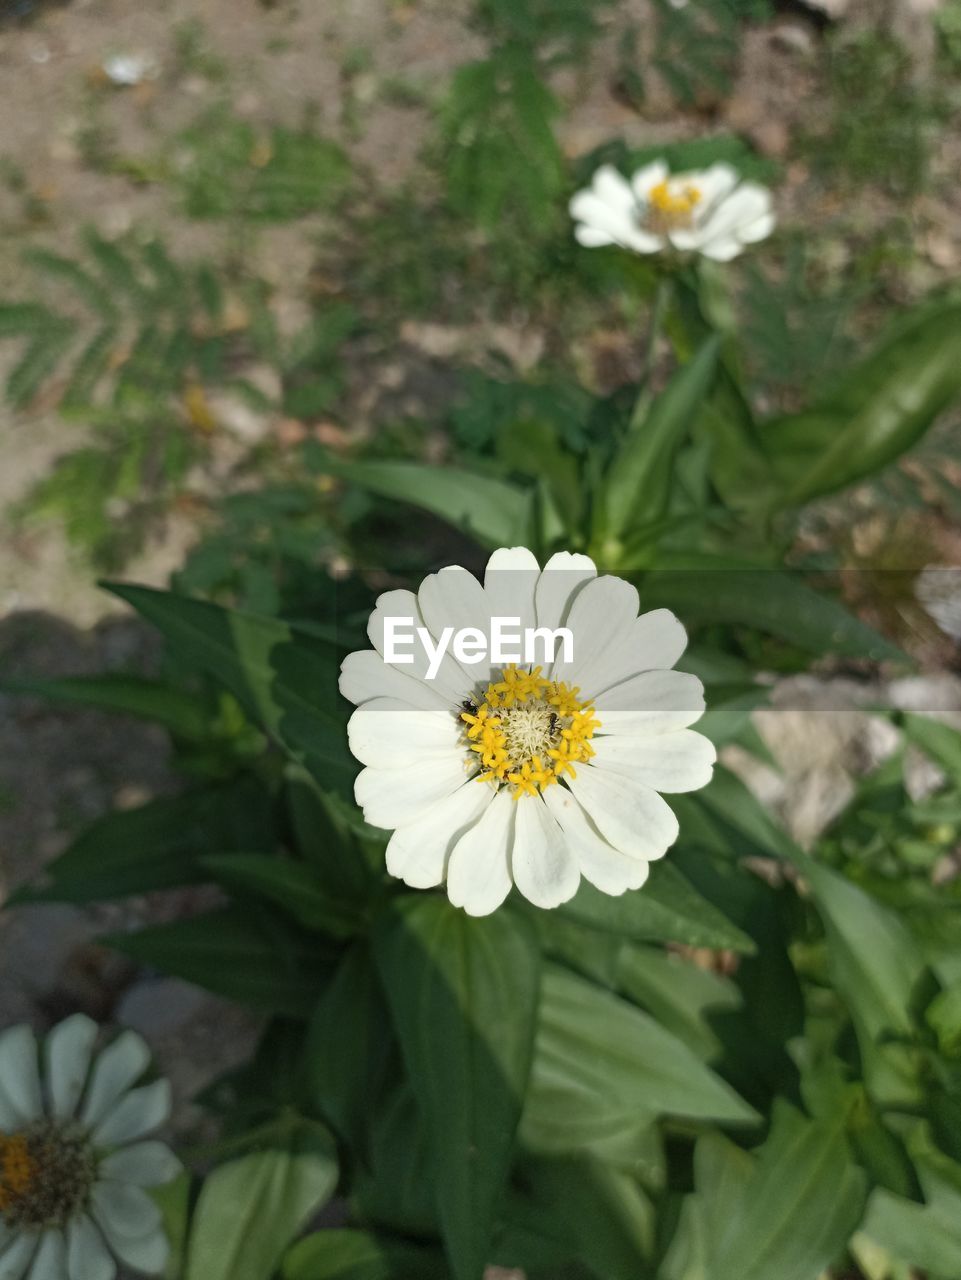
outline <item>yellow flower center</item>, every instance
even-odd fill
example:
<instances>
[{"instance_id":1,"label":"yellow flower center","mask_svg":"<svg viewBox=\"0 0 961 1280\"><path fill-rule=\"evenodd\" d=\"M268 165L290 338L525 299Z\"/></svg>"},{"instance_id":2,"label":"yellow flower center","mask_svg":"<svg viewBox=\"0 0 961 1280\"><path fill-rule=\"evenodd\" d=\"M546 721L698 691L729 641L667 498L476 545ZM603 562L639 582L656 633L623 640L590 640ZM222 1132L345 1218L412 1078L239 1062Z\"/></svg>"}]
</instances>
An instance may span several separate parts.
<instances>
[{"instance_id":1,"label":"yellow flower center","mask_svg":"<svg viewBox=\"0 0 961 1280\"><path fill-rule=\"evenodd\" d=\"M650 189L647 196L647 207L644 214L644 224L647 229L660 234L675 230L690 228L693 223L694 211L701 202L702 196L700 189L692 183L679 179L665 179Z\"/></svg>"},{"instance_id":2,"label":"yellow flower center","mask_svg":"<svg viewBox=\"0 0 961 1280\"><path fill-rule=\"evenodd\" d=\"M63 1226L86 1200L95 1178L96 1165L85 1135L78 1130L65 1130L45 1122L32 1129L12 1134L0 1134L0 1220L12 1227L23 1226L35 1228Z\"/></svg>"},{"instance_id":3,"label":"yellow flower center","mask_svg":"<svg viewBox=\"0 0 961 1280\"><path fill-rule=\"evenodd\" d=\"M528 671L510 665L502 670L500 681L490 683L479 705L468 699L460 717L465 725L464 738L471 765L479 769L477 780L499 787L508 786L515 800L522 795L536 795L557 782L567 772L576 777L576 763L589 760L594 753L590 740L600 725L588 700L579 698L580 689L542 677L540 666Z\"/></svg>"}]
</instances>

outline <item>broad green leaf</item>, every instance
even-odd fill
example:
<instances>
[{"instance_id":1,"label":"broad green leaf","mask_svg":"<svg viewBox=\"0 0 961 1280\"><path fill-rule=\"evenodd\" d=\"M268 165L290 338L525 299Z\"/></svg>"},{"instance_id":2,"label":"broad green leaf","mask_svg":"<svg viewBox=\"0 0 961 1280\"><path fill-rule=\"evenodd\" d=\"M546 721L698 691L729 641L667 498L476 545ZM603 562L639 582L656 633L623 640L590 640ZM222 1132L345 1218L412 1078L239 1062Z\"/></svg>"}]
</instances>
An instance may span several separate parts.
<instances>
[{"instance_id":1,"label":"broad green leaf","mask_svg":"<svg viewBox=\"0 0 961 1280\"><path fill-rule=\"evenodd\" d=\"M438 1205L448 1257L457 1280L479 1280L488 1261L495 1212L505 1186L517 1124L529 1074L538 992L538 956L534 940L525 923L504 911L482 919L469 918L438 895L414 895L396 900L394 911L383 916L374 934L374 951L412 1087L429 1140L437 1176Z\"/></svg>"},{"instance_id":2,"label":"broad green leaf","mask_svg":"<svg viewBox=\"0 0 961 1280\"><path fill-rule=\"evenodd\" d=\"M408 462L350 462L324 454L323 460L315 460L316 467L378 496L413 505L446 521L485 546L494 547L530 542L533 513L532 492L493 477L451 467L434 467Z\"/></svg>"},{"instance_id":3,"label":"broad green leaf","mask_svg":"<svg viewBox=\"0 0 961 1280\"><path fill-rule=\"evenodd\" d=\"M41 697L54 701L72 702L104 710L126 714L160 724L176 735L188 738L205 737L209 730L211 718L196 698L158 682L135 676L107 674L102 676L33 680L0 680L0 691Z\"/></svg>"},{"instance_id":4,"label":"broad green leaf","mask_svg":"<svg viewBox=\"0 0 961 1280\"><path fill-rule=\"evenodd\" d=\"M438 1251L404 1241L359 1230L323 1230L307 1237L292 1247L285 1257L281 1270L282 1280L445 1280L449 1274L442 1254Z\"/></svg>"},{"instance_id":5,"label":"broad green leaf","mask_svg":"<svg viewBox=\"0 0 961 1280\"><path fill-rule=\"evenodd\" d=\"M339 903L313 869L303 863L276 855L237 853L204 855L199 862L211 878L254 899L263 898L273 902L306 928L343 938L356 934L363 926L363 921L357 911Z\"/></svg>"},{"instance_id":6,"label":"broad green leaf","mask_svg":"<svg viewBox=\"0 0 961 1280\"><path fill-rule=\"evenodd\" d=\"M54 901L80 903L115 898L209 880L199 860L208 850L271 849L275 841L271 798L259 782L248 776L224 785L155 800L135 810L114 812L94 822L45 870L50 884L36 888L23 888L10 898L11 903Z\"/></svg>"},{"instance_id":7,"label":"broad green leaf","mask_svg":"<svg viewBox=\"0 0 961 1280\"><path fill-rule=\"evenodd\" d=\"M385 1096L368 1099L365 1113L366 1143L369 1149L364 1161L356 1166L353 1198L361 1221L401 1235L435 1239L441 1235L437 1203L435 1166L429 1146L431 1137L423 1123L410 1086L402 1071L398 1057L391 1055L387 1062L387 1070L397 1076L397 1085Z\"/></svg>"},{"instance_id":8,"label":"broad green leaf","mask_svg":"<svg viewBox=\"0 0 961 1280\"><path fill-rule=\"evenodd\" d=\"M681 839L686 844L692 841L694 823L691 817L696 810L706 811L707 818L712 821L714 835L720 835L722 842L719 846L713 839L706 846L735 857L751 854L793 861L798 854L798 848L783 827L775 821L757 798L737 775L722 765L715 768L711 783L695 796L678 797L677 811L681 826Z\"/></svg>"},{"instance_id":9,"label":"broad green leaf","mask_svg":"<svg viewBox=\"0 0 961 1280\"><path fill-rule=\"evenodd\" d=\"M925 1198L924 1205L895 1195L883 1189L876 1189L871 1195L862 1229L864 1235L897 1258L924 1270L932 1279L951 1280L961 1274L961 1165L938 1152L928 1149L926 1143L915 1141L913 1153Z\"/></svg>"},{"instance_id":10,"label":"broad green leaf","mask_svg":"<svg viewBox=\"0 0 961 1280\"><path fill-rule=\"evenodd\" d=\"M927 755L956 783L961 783L961 732L943 723L921 715L905 714L901 721L906 738Z\"/></svg>"},{"instance_id":11,"label":"broad green leaf","mask_svg":"<svg viewBox=\"0 0 961 1280\"><path fill-rule=\"evenodd\" d=\"M682 956L651 947L633 946L622 948L618 969L618 983L623 994L646 1008L664 1028L675 1035L701 1059L708 1061L720 1055L721 1043L710 1024L712 1013L740 1008L741 998L733 982L719 974L700 968Z\"/></svg>"},{"instance_id":12,"label":"broad green leaf","mask_svg":"<svg viewBox=\"0 0 961 1280\"><path fill-rule=\"evenodd\" d=\"M337 650L276 619L264 618L165 592L134 586L112 584L109 588L158 628L180 658L228 687L246 709L326 786L348 792L357 769L347 750L345 726L347 708L337 689L340 656Z\"/></svg>"},{"instance_id":13,"label":"broad green leaf","mask_svg":"<svg viewBox=\"0 0 961 1280\"><path fill-rule=\"evenodd\" d=\"M901 326L897 335L882 345L873 355L849 372L827 399L808 411L768 423L762 428L765 447L784 483L785 493L779 502L799 504L841 489L881 470L914 445L932 425L939 414L961 395L961 305L955 300L934 309L926 306L918 320Z\"/></svg>"},{"instance_id":14,"label":"broad green leaf","mask_svg":"<svg viewBox=\"0 0 961 1280\"><path fill-rule=\"evenodd\" d=\"M331 1196L339 1178L334 1144L321 1126L304 1122L288 1124L286 1133L276 1139L276 1145L249 1153L219 1166L206 1176L195 1210L189 1244L185 1280L270 1280L287 1246Z\"/></svg>"},{"instance_id":15,"label":"broad green leaf","mask_svg":"<svg viewBox=\"0 0 961 1280\"><path fill-rule=\"evenodd\" d=\"M607 540L623 540L629 532L661 520L667 511L673 482L672 466L676 453L689 431L698 408L708 390L716 368L719 339L711 337L692 360L682 368L640 421L632 421L626 438L611 462L604 487L604 535Z\"/></svg>"},{"instance_id":16,"label":"broad green leaf","mask_svg":"<svg viewBox=\"0 0 961 1280\"><path fill-rule=\"evenodd\" d=\"M659 1114L725 1123L752 1123L757 1114L680 1040L637 1007L569 971L550 965L545 969L531 1086L526 1102L522 1134L525 1145L536 1151L562 1150L566 1136L582 1143L589 1136L606 1137L617 1124L626 1127Z\"/></svg>"},{"instance_id":17,"label":"broad green leaf","mask_svg":"<svg viewBox=\"0 0 961 1280\"><path fill-rule=\"evenodd\" d=\"M942 1052L952 1056L961 1056L961 979L938 994L931 1002L925 1012L925 1020L935 1033Z\"/></svg>"},{"instance_id":18,"label":"broad green leaf","mask_svg":"<svg viewBox=\"0 0 961 1280\"><path fill-rule=\"evenodd\" d=\"M921 951L899 917L842 875L807 857L799 864L813 891L814 899L827 931L832 975L838 990L868 1037L875 1040L887 1033L910 1035L913 1025L910 1011L913 993L925 965Z\"/></svg>"},{"instance_id":19,"label":"broad green leaf","mask_svg":"<svg viewBox=\"0 0 961 1280\"><path fill-rule=\"evenodd\" d=\"M689 625L720 623L755 628L823 657L829 654L858 658L905 660L902 652L832 598L811 588L797 575L770 568L736 567L724 560L701 556L675 568L662 559L662 567L646 576L642 591L645 609L668 607Z\"/></svg>"},{"instance_id":20,"label":"broad green leaf","mask_svg":"<svg viewBox=\"0 0 961 1280\"><path fill-rule=\"evenodd\" d=\"M368 1159L370 1106L392 1064L395 1047L382 991L367 943L359 941L346 951L312 1013L308 1024L305 1049L305 1074L311 1102L353 1152L356 1158Z\"/></svg>"},{"instance_id":21,"label":"broad green leaf","mask_svg":"<svg viewBox=\"0 0 961 1280\"><path fill-rule=\"evenodd\" d=\"M322 789L307 771L296 765L289 765L286 771L285 796L294 845L306 861L310 862L328 887L330 893L340 901L366 906L381 876L386 833L365 824L354 804Z\"/></svg>"},{"instance_id":22,"label":"broad green leaf","mask_svg":"<svg viewBox=\"0 0 961 1280\"><path fill-rule=\"evenodd\" d=\"M647 883L639 890L612 899L584 881L573 899L559 909L559 913L583 925L637 941L673 941L695 946L749 953L755 949L752 940L694 889L686 878L669 860L654 862Z\"/></svg>"},{"instance_id":23,"label":"broad green leaf","mask_svg":"<svg viewBox=\"0 0 961 1280\"><path fill-rule=\"evenodd\" d=\"M770 1135L753 1160L716 1133L700 1138L695 1153L695 1195L680 1224L681 1239L675 1241L665 1267L665 1280L816 1280L843 1251L863 1214L865 1175L851 1163L844 1136L844 1115L828 1121L809 1121L783 1104L777 1109Z\"/></svg>"},{"instance_id":24,"label":"broad green leaf","mask_svg":"<svg viewBox=\"0 0 961 1280\"><path fill-rule=\"evenodd\" d=\"M524 1161L518 1181L523 1189L510 1197L507 1212L509 1227L552 1240L570 1257L578 1260L602 1280L636 1280L650 1263L654 1250L656 1223L655 1208L634 1177L594 1159L564 1157ZM528 1258L510 1252L510 1234L497 1255L504 1264L525 1267Z\"/></svg>"},{"instance_id":25,"label":"broad green leaf","mask_svg":"<svg viewBox=\"0 0 961 1280\"><path fill-rule=\"evenodd\" d=\"M320 945L310 946L295 938L286 924L275 921L262 907L255 916L236 908L225 908L210 913L146 928L136 932L106 936L101 941L138 961L245 1004L277 1014L307 1017L323 985L322 974L331 957Z\"/></svg>"}]
</instances>

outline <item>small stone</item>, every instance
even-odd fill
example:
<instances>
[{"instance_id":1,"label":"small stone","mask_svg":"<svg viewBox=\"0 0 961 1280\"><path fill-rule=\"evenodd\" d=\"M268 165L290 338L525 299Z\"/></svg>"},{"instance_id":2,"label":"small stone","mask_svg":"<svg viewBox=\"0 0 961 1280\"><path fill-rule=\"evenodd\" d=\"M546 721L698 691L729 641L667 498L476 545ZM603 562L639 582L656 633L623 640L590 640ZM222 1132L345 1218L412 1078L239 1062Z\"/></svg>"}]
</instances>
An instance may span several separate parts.
<instances>
[{"instance_id":1,"label":"small stone","mask_svg":"<svg viewBox=\"0 0 961 1280\"><path fill-rule=\"evenodd\" d=\"M142 979L129 988L120 1001L115 1013L115 1021L148 1037L164 1036L181 1028L203 1008L209 997L199 988L176 978Z\"/></svg>"}]
</instances>

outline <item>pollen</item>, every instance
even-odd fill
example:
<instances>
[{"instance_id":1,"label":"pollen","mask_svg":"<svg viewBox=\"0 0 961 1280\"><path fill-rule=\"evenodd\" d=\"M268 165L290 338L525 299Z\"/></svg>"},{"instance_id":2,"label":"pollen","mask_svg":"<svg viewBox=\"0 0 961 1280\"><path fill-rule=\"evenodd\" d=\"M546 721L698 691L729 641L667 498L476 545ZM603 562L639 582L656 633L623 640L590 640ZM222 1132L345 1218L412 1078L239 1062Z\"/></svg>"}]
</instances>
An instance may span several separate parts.
<instances>
[{"instance_id":1,"label":"pollen","mask_svg":"<svg viewBox=\"0 0 961 1280\"><path fill-rule=\"evenodd\" d=\"M702 200L702 193L694 183L679 179L666 179L652 187L647 195L647 205L643 215L644 226L649 230L659 234L690 228L693 224L695 210Z\"/></svg>"},{"instance_id":2,"label":"pollen","mask_svg":"<svg viewBox=\"0 0 961 1280\"><path fill-rule=\"evenodd\" d=\"M538 795L567 773L576 778L576 765L588 761L594 753L590 740L600 725L588 700L580 698L580 689L544 677L539 666L528 671L512 665L503 669L500 680L491 682L474 710L460 713L469 763L476 771L478 780L499 789L508 788L516 800L525 795Z\"/></svg>"},{"instance_id":3,"label":"pollen","mask_svg":"<svg viewBox=\"0 0 961 1280\"><path fill-rule=\"evenodd\" d=\"M37 1166L30 1153L30 1145L26 1135L18 1133L13 1135L0 1135L0 1214L5 1214L9 1208L26 1196L35 1180Z\"/></svg>"},{"instance_id":4,"label":"pollen","mask_svg":"<svg viewBox=\"0 0 961 1280\"><path fill-rule=\"evenodd\" d=\"M85 1134L80 1131L44 1122L26 1131L0 1135L0 1221L9 1226L33 1228L63 1227L86 1201L95 1179L96 1165Z\"/></svg>"}]
</instances>

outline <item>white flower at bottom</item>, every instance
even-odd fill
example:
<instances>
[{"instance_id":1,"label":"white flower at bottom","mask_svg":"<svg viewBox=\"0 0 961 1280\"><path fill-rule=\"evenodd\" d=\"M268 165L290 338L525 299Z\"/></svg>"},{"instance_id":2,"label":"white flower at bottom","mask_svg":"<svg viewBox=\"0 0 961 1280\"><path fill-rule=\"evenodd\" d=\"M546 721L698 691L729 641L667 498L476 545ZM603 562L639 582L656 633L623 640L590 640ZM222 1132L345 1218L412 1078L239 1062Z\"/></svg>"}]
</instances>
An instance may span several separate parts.
<instances>
[{"instance_id":1,"label":"white flower at bottom","mask_svg":"<svg viewBox=\"0 0 961 1280\"><path fill-rule=\"evenodd\" d=\"M95 1056L96 1023L79 1013L58 1024L45 1038L41 1057L32 1029L19 1025L0 1033L0 1280L112 1280L117 1272L115 1257L128 1267L152 1276L161 1273L169 1252L158 1206L142 1188L166 1183L178 1174L181 1165L164 1144L142 1139L166 1121L170 1110L170 1087L165 1079L134 1088L151 1060L148 1048L139 1036L128 1030Z\"/></svg>"},{"instance_id":2,"label":"white flower at bottom","mask_svg":"<svg viewBox=\"0 0 961 1280\"><path fill-rule=\"evenodd\" d=\"M703 688L696 676L671 670L686 646L686 632L671 611L660 609L640 615L637 589L617 576L599 576L589 557L559 552L542 570L527 548L502 548L488 562L483 585L464 569L452 566L426 578L417 592L391 591L380 597L367 629L374 649L352 653L343 664L340 690L357 706L348 727L351 750L364 766L354 791L369 824L394 831L387 848L387 870L414 888L445 885L451 902L476 916L490 913L514 886L535 905L552 908L574 896L581 876L613 896L643 885L651 860L661 857L679 834L675 815L659 793L695 790L709 782L716 753L709 740L688 728L704 713ZM385 623L388 618L410 618L437 640L446 628L475 628L489 639L492 618L517 618L524 628L569 628L574 646L569 660L560 648L553 662L537 665L458 662L449 650L433 679L427 679L428 655L415 643L409 666L385 662Z\"/></svg>"},{"instance_id":3,"label":"white flower at bottom","mask_svg":"<svg viewBox=\"0 0 961 1280\"><path fill-rule=\"evenodd\" d=\"M670 175L666 161L658 160L638 170L629 182L611 165L603 165L594 173L590 188L579 191L571 200L569 210L576 223L575 237L585 247L598 247L615 244L641 254L653 254L669 249L699 253L714 260L727 261L739 255L745 245L765 239L776 227L770 192L758 183L743 181L730 165L718 162L703 171Z\"/></svg>"}]
</instances>

